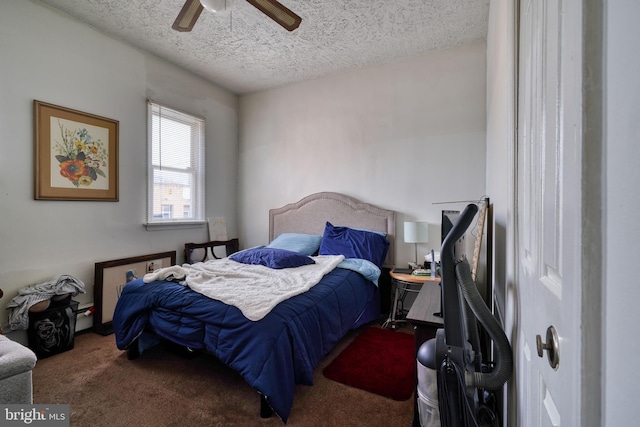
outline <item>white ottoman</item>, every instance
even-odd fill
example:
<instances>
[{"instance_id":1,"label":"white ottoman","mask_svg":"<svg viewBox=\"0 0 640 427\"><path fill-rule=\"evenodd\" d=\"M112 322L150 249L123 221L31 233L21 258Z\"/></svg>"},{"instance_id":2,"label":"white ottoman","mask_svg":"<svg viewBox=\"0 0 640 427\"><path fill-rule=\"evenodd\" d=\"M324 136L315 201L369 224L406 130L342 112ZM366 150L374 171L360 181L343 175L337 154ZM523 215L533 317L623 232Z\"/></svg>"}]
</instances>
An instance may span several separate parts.
<instances>
[{"instance_id":1,"label":"white ottoman","mask_svg":"<svg viewBox=\"0 0 640 427\"><path fill-rule=\"evenodd\" d=\"M26 347L5 337L4 335L0 335L0 404L33 404L32 381L32 370L36 363L37 358L33 351Z\"/></svg>"}]
</instances>

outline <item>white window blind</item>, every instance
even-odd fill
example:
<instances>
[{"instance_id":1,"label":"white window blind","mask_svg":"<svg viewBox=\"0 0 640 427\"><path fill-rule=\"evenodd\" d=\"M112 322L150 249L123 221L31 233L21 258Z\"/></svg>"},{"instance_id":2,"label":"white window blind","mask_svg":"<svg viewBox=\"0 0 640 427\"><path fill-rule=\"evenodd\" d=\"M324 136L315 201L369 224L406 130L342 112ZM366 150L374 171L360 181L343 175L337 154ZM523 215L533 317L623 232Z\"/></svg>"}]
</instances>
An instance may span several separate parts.
<instances>
[{"instance_id":1,"label":"white window blind","mask_svg":"<svg viewBox=\"0 0 640 427\"><path fill-rule=\"evenodd\" d=\"M205 221L204 204L204 120L154 103L148 102L148 189L147 224L171 224L200 222Z\"/></svg>"}]
</instances>

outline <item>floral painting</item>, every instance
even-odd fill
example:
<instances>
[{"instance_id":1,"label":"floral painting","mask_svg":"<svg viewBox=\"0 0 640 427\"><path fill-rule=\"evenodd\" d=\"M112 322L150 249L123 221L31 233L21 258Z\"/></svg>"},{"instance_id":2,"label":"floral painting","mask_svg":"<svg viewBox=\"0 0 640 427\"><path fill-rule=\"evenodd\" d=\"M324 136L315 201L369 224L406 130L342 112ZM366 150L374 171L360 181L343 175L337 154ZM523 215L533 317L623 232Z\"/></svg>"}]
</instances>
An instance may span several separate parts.
<instances>
[{"instance_id":1,"label":"floral painting","mask_svg":"<svg viewBox=\"0 0 640 427\"><path fill-rule=\"evenodd\" d=\"M65 187L72 186L76 188L108 188L107 169L109 157L108 146L104 141L108 141L108 129L101 128L55 117L51 117L52 141L52 154L55 161L51 169L53 187Z\"/></svg>"},{"instance_id":2,"label":"floral painting","mask_svg":"<svg viewBox=\"0 0 640 427\"><path fill-rule=\"evenodd\" d=\"M104 201L118 201L118 155L119 121L93 114L34 100L34 121L35 125L34 142L34 196L35 200Z\"/></svg>"}]
</instances>

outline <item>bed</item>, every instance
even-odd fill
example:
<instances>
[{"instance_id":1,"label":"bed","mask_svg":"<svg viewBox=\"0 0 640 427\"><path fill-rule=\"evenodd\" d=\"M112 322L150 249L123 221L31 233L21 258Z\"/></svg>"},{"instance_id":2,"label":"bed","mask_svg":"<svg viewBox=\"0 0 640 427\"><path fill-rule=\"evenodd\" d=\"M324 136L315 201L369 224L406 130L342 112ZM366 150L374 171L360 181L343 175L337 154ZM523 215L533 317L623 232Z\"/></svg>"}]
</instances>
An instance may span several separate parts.
<instances>
[{"instance_id":1,"label":"bed","mask_svg":"<svg viewBox=\"0 0 640 427\"><path fill-rule=\"evenodd\" d=\"M269 211L269 243L266 247L250 248L217 261L181 266L186 270L173 270L170 275L152 277L162 279L147 283L142 278L125 285L116 307L113 321L117 347L128 351L131 359L162 338L192 350L206 351L237 371L261 396L261 416L267 416L272 410L285 424L293 406L295 385L313 385L313 371L322 358L351 330L380 319L380 292L370 266L391 267L394 254L395 212L368 204L338 193L324 192L308 196L297 202ZM279 275L304 271L303 278L312 269L324 268L318 283L286 298L277 297L271 309L257 315L241 305L226 304L226 295L217 299L203 295L197 280L183 279L182 273L193 278L194 270L232 267L232 276L262 268L265 276L273 275L278 283L290 280ZM315 261L310 265L281 268L264 264L264 253L289 255L291 238L297 243L300 236L322 236L316 253L308 254L309 248L292 251ZM386 247L384 254L378 247L382 238ZM245 285L234 285L227 288L240 289ZM274 295L281 291L274 285Z\"/></svg>"}]
</instances>

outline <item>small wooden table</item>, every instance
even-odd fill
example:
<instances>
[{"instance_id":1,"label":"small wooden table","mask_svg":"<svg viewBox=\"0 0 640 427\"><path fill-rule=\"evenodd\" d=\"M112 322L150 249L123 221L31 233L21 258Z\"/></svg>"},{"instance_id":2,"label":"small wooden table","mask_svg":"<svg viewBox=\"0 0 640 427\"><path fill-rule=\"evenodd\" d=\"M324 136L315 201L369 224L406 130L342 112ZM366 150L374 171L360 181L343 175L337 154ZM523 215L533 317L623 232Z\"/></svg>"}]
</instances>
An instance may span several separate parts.
<instances>
[{"instance_id":1,"label":"small wooden table","mask_svg":"<svg viewBox=\"0 0 640 427\"><path fill-rule=\"evenodd\" d=\"M440 278L428 276L419 276L410 274L397 273L391 269L390 274L394 291L394 295L393 302L388 319L384 322L383 327L387 327L392 329L396 328L398 323L405 322L408 320L404 319L397 319L398 303L403 302L408 292L413 292L419 294L425 283L429 282L435 284L440 282Z\"/></svg>"}]
</instances>

